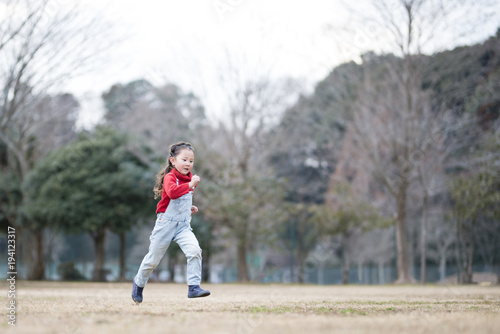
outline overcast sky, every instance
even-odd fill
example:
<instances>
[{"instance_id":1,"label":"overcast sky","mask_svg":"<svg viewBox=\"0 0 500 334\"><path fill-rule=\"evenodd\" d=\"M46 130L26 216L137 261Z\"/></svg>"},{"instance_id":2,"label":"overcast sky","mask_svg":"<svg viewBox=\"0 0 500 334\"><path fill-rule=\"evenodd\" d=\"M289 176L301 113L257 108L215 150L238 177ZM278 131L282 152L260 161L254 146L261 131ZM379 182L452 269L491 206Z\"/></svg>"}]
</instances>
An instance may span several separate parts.
<instances>
[{"instance_id":1,"label":"overcast sky","mask_svg":"<svg viewBox=\"0 0 500 334\"><path fill-rule=\"evenodd\" d=\"M339 63L354 59L367 49L381 50L380 36L385 36L381 27L369 22L360 23L352 21L354 13L338 0L267 0L192 0L188 1L168 0L110 0L112 1L88 0L77 2L90 13L99 11L115 28L105 34L111 38L120 36L124 39L109 55L109 60L94 72L71 81L67 86L68 90L75 93L82 100L83 108L80 123L88 126L98 121L102 114L99 95L115 83L125 83L140 78L147 79L157 86L168 81L179 85L186 91L193 91L203 99L209 110L217 108L217 72L222 70L229 59L250 74L259 71L270 73L271 77L290 76L300 79L305 89L310 91L314 84L323 78ZM494 20L483 27L469 39L476 43L493 34L500 25L500 20ZM52 0L64 4L78 0ZM458 41L451 40L446 46L453 47Z\"/></svg>"}]
</instances>

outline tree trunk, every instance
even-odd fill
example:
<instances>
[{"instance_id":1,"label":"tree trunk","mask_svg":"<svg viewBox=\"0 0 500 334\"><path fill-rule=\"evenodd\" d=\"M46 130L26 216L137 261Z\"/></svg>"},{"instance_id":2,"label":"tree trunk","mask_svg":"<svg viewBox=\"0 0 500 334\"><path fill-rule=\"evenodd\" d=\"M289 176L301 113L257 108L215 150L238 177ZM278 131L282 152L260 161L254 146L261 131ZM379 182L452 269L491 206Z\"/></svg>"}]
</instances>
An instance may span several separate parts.
<instances>
[{"instance_id":1,"label":"tree trunk","mask_svg":"<svg viewBox=\"0 0 500 334\"><path fill-rule=\"evenodd\" d=\"M359 261L358 264L357 274L358 278L358 282L360 283L364 283L363 280L363 262Z\"/></svg>"},{"instance_id":2,"label":"tree trunk","mask_svg":"<svg viewBox=\"0 0 500 334\"><path fill-rule=\"evenodd\" d=\"M94 241L95 253L94 264L93 277L93 281L106 281L106 273L104 269L105 251L105 228L100 228L95 232L91 234Z\"/></svg>"},{"instance_id":3,"label":"tree trunk","mask_svg":"<svg viewBox=\"0 0 500 334\"><path fill-rule=\"evenodd\" d=\"M440 263L439 267L440 281L442 284L445 284L446 276L446 252L443 253L445 254L441 254L440 257Z\"/></svg>"},{"instance_id":4,"label":"tree trunk","mask_svg":"<svg viewBox=\"0 0 500 334\"><path fill-rule=\"evenodd\" d=\"M397 206L396 233L397 257L397 271L398 275L396 283L410 283L411 281L409 271L408 248L406 225L406 202L408 183L407 179L403 177L398 187Z\"/></svg>"},{"instance_id":5,"label":"tree trunk","mask_svg":"<svg viewBox=\"0 0 500 334\"><path fill-rule=\"evenodd\" d=\"M121 281L125 281L126 267L125 263L126 249L126 234L125 232L121 232L119 233L120 243L120 250L119 261L120 271L118 280Z\"/></svg>"},{"instance_id":6,"label":"tree trunk","mask_svg":"<svg viewBox=\"0 0 500 334\"><path fill-rule=\"evenodd\" d=\"M295 239L291 239L295 241L296 241L296 246L297 244L296 251L297 264L296 269L297 277L297 281L300 285L305 283L306 270L305 265L306 253L303 246L304 246L303 230L299 228L296 229L297 233ZM297 226L299 226L298 223Z\"/></svg>"},{"instance_id":7,"label":"tree trunk","mask_svg":"<svg viewBox=\"0 0 500 334\"><path fill-rule=\"evenodd\" d=\"M237 250L238 272L238 282L249 282L248 269L246 258L246 246L244 242L240 241L238 244Z\"/></svg>"},{"instance_id":8,"label":"tree trunk","mask_svg":"<svg viewBox=\"0 0 500 334\"><path fill-rule=\"evenodd\" d=\"M204 258L202 265L202 281L207 282L209 282L210 278L210 262L209 253L207 253L207 254Z\"/></svg>"},{"instance_id":9,"label":"tree trunk","mask_svg":"<svg viewBox=\"0 0 500 334\"><path fill-rule=\"evenodd\" d=\"M380 261L378 263L378 274L379 284L385 284L385 278L384 267L384 263Z\"/></svg>"},{"instance_id":10,"label":"tree trunk","mask_svg":"<svg viewBox=\"0 0 500 334\"><path fill-rule=\"evenodd\" d=\"M349 265L350 267L350 262L348 256L344 256L342 267L342 283L343 285L347 285L349 282L350 270Z\"/></svg>"},{"instance_id":11,"label":"tree trunk","mask_svg":"<svg viewBox=\"0 0 500 334\"><path fill-rule=\"evenodd\" d=\"M474 247L473 243L474 233L474 222L470 222L470 227L468 230L466 226L467 221L461 221L457 220L457 236L456 257L459 271L457 277L458 275L458 283L463 284L471 284L473 281L473 274L472 270ZM469 237L469 240L466 239L466 233Z\"/></svg>"},{"instance_id":12,"label":"tree trunk","mask_svg":"<svg viewBox=\"0 0 500 334\"><path fill-rule=\"evenodd\" d=\"M466 254L466 266L464 282L466 284L472 284L473 282L473 267L474 245L474 221L472 221L471 224L469 236L469 248L467 253Z\"/></svg>"},{"instance_id":13,"label":"tree trunk","mask_svg":"<svg viewBox=\"0 0 500 334\"><path fill-rule=\"evenodd\" d=\"M463 266L461 254L462 238L461 239L462 229L462 225L459 220L460 219L456 219L456 231L455 252L455 259L458 271L457 274L457 283L463 283Z\"/></svg>"},{"instance_id":14,"label":"tree trunk","mask_svg":"<svg viewBox=\"0 0 500 334\"><path fill-rule=\"evenodd\" d=\"M318 285L324 285L324 262L320 262L319 264L318 262L318 268L317 272L318 280Z\"/></svg>"},{"instance_id":15,"label":"tree trunk","mask_svg":"<svg viewBox=\"0 0 500 334\"><path fill-rule=\"evenodd\" d=\"M202 281L207 282L209 282L210 278L210 265L211 251L212 247L210 242L211 238L208 238L205 243L205 245L203 251L202 273ZM214 235L211 227L210 230L210 235Z\"/></svg>"},{"instance_id":16,"label":"tree trunk","mask_svg":"<svg viewBox=\"0 0 500 334\"><path fill-rule=\"evenodd\" d=\"M349 282L350 261L349 256L349 249L348 251L349 243L349 234L347 233L343 233L342 236L342 284L347 285Z\"/></svg>"},{"instance_id":17,"label":"tree trunk","mask_svg":"<svg viewBox=\"0 0 500 334\"><path fill-rule=\"evenodd\" d=\"M299 284L304 284L305 282L306 270L305 265L305 256L303 256L302 252L298 251L297 260L298 265L296 269L297 276L297 280Z\"/></svg>"},{"instance_id":18,"label":"tree trunk","mask_svg":"<svg viewBox=\"0 0 500 334\"><path fill-rule=\"evenodd\" d=\"M170 255L169 254L168 265L168 270L170 275L169 280L169 282L174 282L175 274L176 259L174 256Z\"/></svg>"},{"instance_id":19,"label":"tree trunk","mask_svg":"<svg viewBox=\"0 0 500 334\"><path fill-rule=\"evenodd\" d=\"M421 251L421 257L420 261L421 267L421 271L420 275L421 279L421 283L424 284L426 283L426 249L427 227L427 210L428 196L426 191L424 191L423 208L422 216L421 235L421 241L420 245Z\"/></svg>"},{"instance_id":20,"label":"tree trunk","mask_svg":"<svg viewBox=\"0 0 500 334\"><path fill-rule=\"evenodd\" d=\"M45 271L44 250L43 229L42 228L35 230L33 235L34 241L34 245L35 261L28 279L35 280L41 280L45 279Z\"/></svg>"}]
</instances>

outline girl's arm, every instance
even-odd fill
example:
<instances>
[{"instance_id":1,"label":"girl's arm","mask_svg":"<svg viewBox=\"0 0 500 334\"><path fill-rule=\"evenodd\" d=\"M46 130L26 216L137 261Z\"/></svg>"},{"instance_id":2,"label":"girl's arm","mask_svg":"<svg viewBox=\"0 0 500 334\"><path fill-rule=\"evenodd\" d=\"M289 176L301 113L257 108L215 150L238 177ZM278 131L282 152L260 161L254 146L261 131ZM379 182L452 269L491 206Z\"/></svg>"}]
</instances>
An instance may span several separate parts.
<instances>
[{"instance_id":1,"label":"girl's arm","mask_svg":"<svg viewBox=\"0 0 500 334\"><path fill-rule=\"evenodd\" d=\"M174 199L176 199L186 194L190 191L190 187L189 183L185 183L178 185L177 186L176 178L174 175L169 173L165 175L164 179L163 186L169 198Z\"/></svg>"}]
</instances>

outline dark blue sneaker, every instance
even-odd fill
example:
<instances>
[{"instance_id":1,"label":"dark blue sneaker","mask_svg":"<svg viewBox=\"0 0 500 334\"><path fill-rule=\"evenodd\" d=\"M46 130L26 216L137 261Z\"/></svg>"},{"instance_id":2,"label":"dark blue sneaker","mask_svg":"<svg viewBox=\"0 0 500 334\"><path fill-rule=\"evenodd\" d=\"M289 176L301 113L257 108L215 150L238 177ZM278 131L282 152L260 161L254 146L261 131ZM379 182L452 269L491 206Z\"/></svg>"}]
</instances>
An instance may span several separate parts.
<instances>
[{"instance_id":1,"label":"dark blue sneaker","mask_svg":"<svg viewBox=\"0 0 500 334\"><path fill-rule=\"evenodd\" d=\"M192 298L205 297L210 295L210 291L206 290L204 290L198 285L189 285L188 296L188 298Z\"/></svg>"},{"instance_id":2,"label":"dark blue sneaker","mask_svg":"<svg viewBox=\"0 0 500 334\"><path fill-rule=\"evenodd\" d=\"M145 288L137 286L135 282L133 282L132 298L137 305L143 301L143 294L142 296L143 290Z\"/></svg>"}]
</instances>

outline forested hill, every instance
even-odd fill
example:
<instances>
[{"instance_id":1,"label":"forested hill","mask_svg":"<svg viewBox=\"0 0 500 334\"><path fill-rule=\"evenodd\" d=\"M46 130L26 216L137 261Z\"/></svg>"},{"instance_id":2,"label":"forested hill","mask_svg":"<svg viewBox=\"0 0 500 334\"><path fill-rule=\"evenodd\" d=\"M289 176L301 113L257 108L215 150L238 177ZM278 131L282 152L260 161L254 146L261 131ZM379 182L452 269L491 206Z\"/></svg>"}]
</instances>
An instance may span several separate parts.
<instances>
[{"instance_id":1,"label":"forested hill","mask_svg":"<svg viewBox=\"0 0 500 334\"><path fill-rule=\"evenodd\" d=\"M353 120L352 116L366 95L366 78L371 76L370 83L375 91L383 85L389 85L388 81L392 78L384 73L401 69L405 61L393 55L377 55L371 52L363 55L361 63L350 62L338 66L323 80L318 83L312 95L301 97L296 105L287 110L280 125L276 138L279 144L272 160L281 176L288 177L292 184L289 198L295 201L323 202L327 186L324 180L335 171L341 150L346 128ZM468 115L470 120L474 119L482 125L481 130L486 131L499 116L500 102L500 28L496 35L481 43L470 46L463 46L430 55L411 56L416 58L414 65L419 74L421 92L430 99L432 109L435 114L446 112L455 116ZM304 179L308 180L305 188Z\"/></svg>"}]
</instances>

